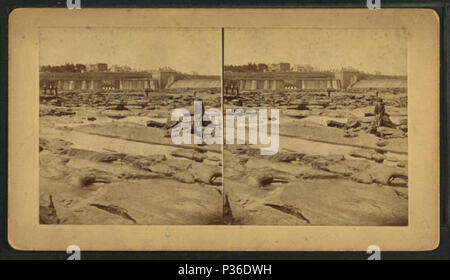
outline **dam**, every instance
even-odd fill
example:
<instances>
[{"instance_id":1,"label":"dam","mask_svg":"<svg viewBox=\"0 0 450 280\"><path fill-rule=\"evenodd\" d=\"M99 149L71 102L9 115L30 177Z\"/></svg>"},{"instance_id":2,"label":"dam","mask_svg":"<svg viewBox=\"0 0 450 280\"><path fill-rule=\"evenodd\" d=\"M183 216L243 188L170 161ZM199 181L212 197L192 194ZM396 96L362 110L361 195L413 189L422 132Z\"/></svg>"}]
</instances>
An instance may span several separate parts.
<instances>
[{"instance_id":1,"label":"dam","mask_svg":"<svg viewBox=\"0 0 450 280\"><path fill-rule=\"evenodd\" d=\"M93 72L71 73L64 72L62 73L40 72L40 90L44 92L79 91L132 91L155 90L173 89L194 88L221 88L220 76L192 75L182 74L170 71L161 71L156 73L138 72Z\"/></svg>"},{"instance_id":2,"label":"dam","mask_svg":"<svg viewBox=\"0 0 450 280\"><path fill-rule=\"evenodd\" d=\"M340 71L338 72L246 72L226 72L224 75L224 93L231 92L262 90L336 90L349 89L354 87L358 89L387 88L397 88L406 89L407 85L406 81L406 77L388 76L377 76L364 74L356 71Z\"/></svg>"}]
</instances>

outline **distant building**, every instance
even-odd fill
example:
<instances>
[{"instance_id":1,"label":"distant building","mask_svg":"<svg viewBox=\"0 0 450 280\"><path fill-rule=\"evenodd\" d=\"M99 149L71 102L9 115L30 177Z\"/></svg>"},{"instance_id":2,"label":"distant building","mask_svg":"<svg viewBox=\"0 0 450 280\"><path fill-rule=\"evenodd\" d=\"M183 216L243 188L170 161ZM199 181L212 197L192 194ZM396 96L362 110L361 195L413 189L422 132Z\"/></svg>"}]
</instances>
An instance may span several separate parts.
<instances>
[{"instance_id":1,"label":"distant building","mask_svg":"<svg viewBox=\"0 0 450 280\"><path fill-rule=\"evenodd\" d=\"M108 64L106 63L98 63L96 64L90 64L86 66L86 71L89 72L104 72L108 70Z\"/></svg>"},{"instance_id":2,"label":"distant building","mask_svg":"<svg viewBox=\"0 0 450 280\"><path fill-rule=\"evenodd\" d=\"M272 64L268 65L268 71L271 72L286 72L290 71L290 63L275 63L277 64Z\"/></svg>"},{"instance_id":3,"label":"distant building","mask_svg":"<svg viewBox=\"0 0 450 280\"><path fill-rule=\"evenodd\" d=\"M96 65L94 64L89 64L87 65L86 66L86 70L84 71L89 72L97 72L96 69Z\"/></svg>"},{"instance_id":4,"label":"distant building","mask_svg":"<svg viewBox=\"0 0 450 280\"><path fill-rule=\"evenodd\" d=\"M80 73L86 72L86 66L83 64L76 64L75 67L75 71L78 72L82 72Z\"/></svg>"},{"instance_id":5,"label":"distant building","mask_svg":"<svg viewBox=\"0 0 450 280\"><path fill-rule=\"evenodd\" d=\"M294 71L299 72L305 73L308 72L313 72L315 71L314 67L313 67L309 65L297 65L294 67Z\"/></svg>"},{"instance_id":6,"label":"distant building","mask_svg":"<svg viewBox=\"0 0 450 280\"><path fill-rule=\"evenodd\" d=\"M132 71L131 67L128 66L114 65L109 68L110 73L111 72L116 72L123 73L132 72Z\"/></svg>"},{"instance_id":7,"label":"distant building","mask_svg":"<svg viewBox=\"0 0 450 280\"><path fill-rule=\"evenodd\" d=\"M99 63L98 62L97 67L98 72L103 72L108 70L108 64L104 63Z\"/></svg>"}]
</instances>

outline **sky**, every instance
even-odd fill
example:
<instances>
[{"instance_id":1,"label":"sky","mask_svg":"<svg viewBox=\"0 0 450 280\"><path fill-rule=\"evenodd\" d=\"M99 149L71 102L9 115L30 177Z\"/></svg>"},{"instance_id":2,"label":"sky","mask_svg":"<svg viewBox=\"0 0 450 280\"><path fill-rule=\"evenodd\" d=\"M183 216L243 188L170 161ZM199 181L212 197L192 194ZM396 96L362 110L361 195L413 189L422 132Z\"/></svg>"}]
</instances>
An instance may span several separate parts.
<instances>
[{"instance_id":1,"label":"sky","mask_svg":"<svg viewBox=\"0 0 450 280\"><path fill-rule=\"evenodd\" d=\"M148 70L166 66L170 67L182 72L189 73L194 71L199 74L212 75L221 75L221 29L191 28L107 28L91 27L89 28L40 28L40 65L61 65L67 63L80 63L84 64L105 63L112 65L127 65L138 70Z\"/></svg>"},{"instance_id":2,"label":"sky","mask_svg":"<svg viewBox=\"0 0 450 280\"><path fill-rule=\"evenodd\" d=\"M251 63L271 63L288 62L292 65L299 64L303 65L308 64L321 70L334 69L351 66L363 71L371 73L380 72L387 75L407 75L407 37L404 31L400 29L320 29L282 28L272 29L250 28L240 28L238 29L225 29L224 40L224 49L225 65L237 65Z\"/></svg>"}]
</instances>

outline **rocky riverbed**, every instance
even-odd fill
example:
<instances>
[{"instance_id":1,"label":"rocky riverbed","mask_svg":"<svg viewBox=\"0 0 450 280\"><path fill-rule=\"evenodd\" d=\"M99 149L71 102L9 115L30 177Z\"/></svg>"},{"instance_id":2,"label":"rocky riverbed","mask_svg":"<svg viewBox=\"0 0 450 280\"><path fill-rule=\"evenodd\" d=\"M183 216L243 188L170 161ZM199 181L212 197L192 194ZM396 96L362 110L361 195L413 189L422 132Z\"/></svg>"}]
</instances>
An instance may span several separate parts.
<instances>
[{"instance_id":1,"label":"rocky riverbed","mask_svg":"<svg viewBox=\"0 0 450 280\"><path fill-rule=\"evenodd\" d=\"M171 109L192 107L193 97L191 93L171 92L153 93L148 99L141 93L104 93L61 93L57 96L41 96L40 117L40 223L45 224L138 224L185 225L218 224L222 223L222 159L220 146L211 146L189 145L177 146L173 145L168 133L169 129L165 126L156 127L150 124L158 123L169 124ZM197 94L204 100L206 107L220 108L220 92L203 91Z\"/></svg>"},{"instance_id":2,"label":"rocky riverbed","mask_svg":"<svg viewBox=\"0 0 450 280\"><path fill-rule=\"evenodd\" d=\"M224 182L226 223L230 224L253 225L365 225L369 226L384 225L388 226L408 224L408 167L407 112L406 95L387 91L380 94L386 105L387 112L395 124L395 128L379 127L374 131L368 131L374 119L373 109L376 98L372 92L333 92L330 96L323 92L304 92L287 91L278 93L260 92L251 92L225 96L225 108L279 108L280 112L279 152L272 156L261 156L259 149L246 145L224 145Z\"/></svg>"},{"instance_id":3,"label":"rocky riverbed","mask_svg":"<svg viewBox=\"0 0 450 280\"><path fill-rule=\"evenodd\" d=\"M245 92L238 95L224 95L224 108L280 109L279 152L272 156L262 156L257 145L173 145L169 133L174 124L170 119L171 110L178 108L193 109L194 98L191 91L179 91L152 92L147 99L142 93L87 92L83 93L64 92L57 95L41 95L40 116L40 223L45 224L122 224L189 225L223 224L246 225L378 225L392 226L408 224L408 131L406 94L385 91L380 94L386 105L386 110L395 126L371 128L374 118L373 110L376 98L372 92L333 92L330 97L324 92ZM222 98L219 91L197 91L197 97L202 99L206 108L221 108Z\"/></svg>"}]
</instances>

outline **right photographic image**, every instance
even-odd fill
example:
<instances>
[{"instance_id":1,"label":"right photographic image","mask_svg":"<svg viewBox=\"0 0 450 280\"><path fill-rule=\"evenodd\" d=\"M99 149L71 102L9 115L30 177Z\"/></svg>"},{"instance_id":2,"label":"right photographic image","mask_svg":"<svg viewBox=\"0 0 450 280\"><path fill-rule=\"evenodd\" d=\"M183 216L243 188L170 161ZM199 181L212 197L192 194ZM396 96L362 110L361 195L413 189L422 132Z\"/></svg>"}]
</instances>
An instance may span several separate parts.
<instances>
[{"instance_id":1,"label":"right photographic image","mask_svg":"<svg viewBox=\"0 0 450 280\"><path fill-rule=\"evenodd\" d=\"M223 74L223 96L224 130L223 162L224 220L226 224L239 225L408 226L408 104L407 71L407 32L402 29L243 28L225 28L223 36L224 63Z\"/></svg>"}]
</instances>

